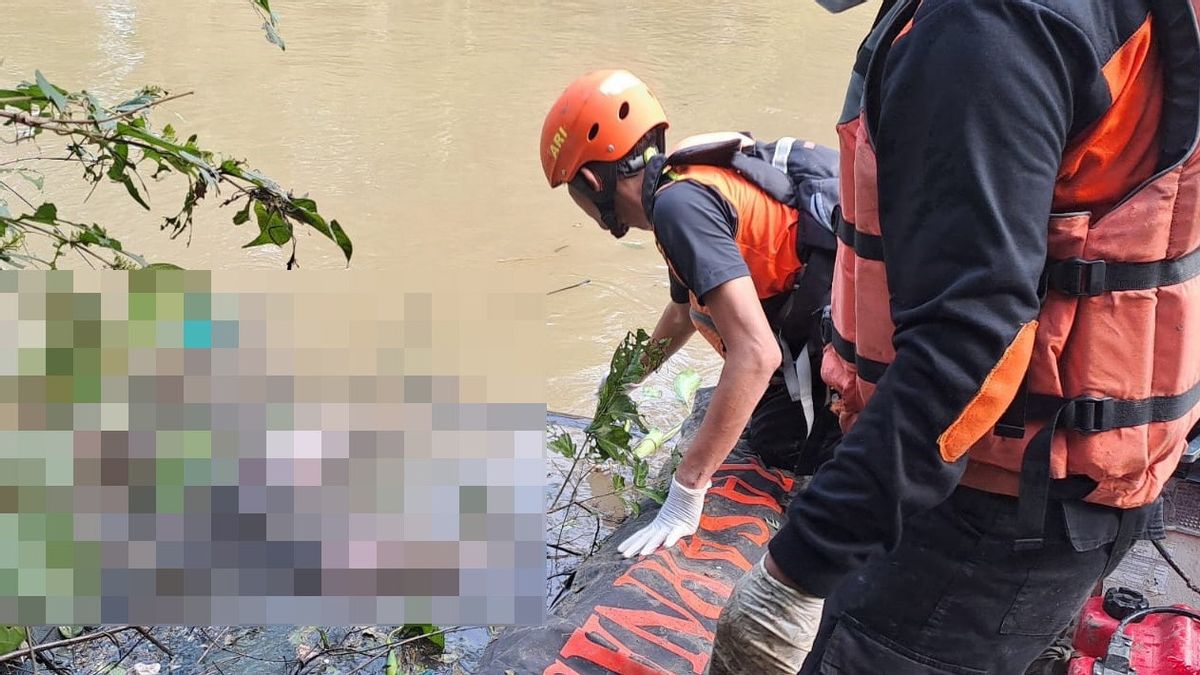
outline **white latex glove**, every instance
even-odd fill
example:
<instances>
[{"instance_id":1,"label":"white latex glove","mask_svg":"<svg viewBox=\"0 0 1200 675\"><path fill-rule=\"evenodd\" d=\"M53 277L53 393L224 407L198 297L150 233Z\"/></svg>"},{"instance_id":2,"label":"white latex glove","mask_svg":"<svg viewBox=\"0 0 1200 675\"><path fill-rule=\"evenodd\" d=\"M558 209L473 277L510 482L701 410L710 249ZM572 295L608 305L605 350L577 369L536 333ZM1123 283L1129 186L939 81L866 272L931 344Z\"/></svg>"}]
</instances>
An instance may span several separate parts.
<instances>
[{"instance_id":1,"label":"white latex glove","mask_svg":"<svg viewBox=\"0 0 1200 675\"><path fill-rule=\"evenodd\" d=\"M670 548L681 538L695 533L698 527L702 511L705 493L711 486L711 480L702 488L692 489L679 484L673 476L667 498L652 523L636 532L619 544L618 550L626 559L635 555L648 555L662 546Z\"/></svg>"},{"instance_id":2,"label":"white latex glove","mask_svg":"<svg viewBox=\"0 0 1200 675\"><path fill-rule=\"evenodd\" d=\"M823 608L823 601L784 584L770 575L764 565L765 554L736 584L718 619L711 656L705 675L729 675L752 672L756 675L796 675L810 651L818 629Z\"/></svg>"}]
</instances>

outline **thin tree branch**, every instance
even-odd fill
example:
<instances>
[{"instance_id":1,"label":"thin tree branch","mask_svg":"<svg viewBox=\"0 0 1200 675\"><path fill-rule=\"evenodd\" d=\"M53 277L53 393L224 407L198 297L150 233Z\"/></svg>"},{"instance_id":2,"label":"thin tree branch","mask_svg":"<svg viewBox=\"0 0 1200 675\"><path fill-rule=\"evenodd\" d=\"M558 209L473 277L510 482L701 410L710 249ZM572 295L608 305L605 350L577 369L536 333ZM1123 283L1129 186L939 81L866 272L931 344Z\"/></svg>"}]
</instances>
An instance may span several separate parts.
<instances>
[{"instance_id":1,"label":"thin tree branch","mask_svg":"<svg viewBox=\"0 0 1200 675\"><path fill-rule=\"evenodd\" d=\"M88 642L109 637L122 632L134 629L132 625L115 628L100 632L52 642L44 643L28 649L21 649L0 655L0 663L6 662L29 655L34 652L38 652L83 642Z\"/></svg>"},{"instance_id":2,"label":"thin tree branch","mask_svg":"<svg viewBox=\"0 0 1200 675\"><path fill-rule=\"evenodd\" d=\"M13 188L4 181L0 179L0 186L6 189L15 195L25 203L28 207L32 209L36 209L36 207L30 202L19 192Z\"/></svg>"},{"instance_id":3,"label":"thin tree branch","mask_svg":"<svg viewBox=\"0 0 1200 675\"><path fill-rule=\"evenodd\" d=\"M98 120L86 119L86 120L67 118L55 118L55 121L64 124L99 125L121 120L133 116L142 111L148 109L194 94L193 90L186 92L161 98L136 107L124 112L118 113L110 117Z\"/></svg>"},{"instance_id":4,"label":"thin tree branch","mask_svg":"<svg viewBox=\"0 0 1200 675\"><path fill-rule=\"evenodd\" d=\"M381 653L373 656L367 661L348 673L346 675L355 675L365 669L372 663L377 660L384 657L387 652L396 647L398 647L427 638L434 635L451 633L464 630L464 627L452 627L437 630L417 636L396 642L389 643L371 649L380 649L385 650ZM370 656L369 651L351 650L350 651Z\"/></svg>"},{"instance_id":5,"label":"thin tree branch","mask_svg":"<svg viewBox=\"0 0 1200 675\"><path fill-rule=\"evenodd\" d=\"M143 636L139 636L136 640L129 640L123 649L122 645L117 644L118 659L91 673L90 675L102 675L110 672L133 654L133 653L145 640ZM124 648L124 653L121 652Z\"/></svg>"},{"instance_id":6,"label":"thin tree branch","mask_svg":"<svg viewBox=\"0 0 1200 675\"><path fill-rule=\"evenodd\" d=\"M136 626L133 628L149 641L154 644L157 648L171 658L174 656L173 652L151 634L151 633L147 628L140 626Z\"/></svg>"},{"instance_id":7,"label":"thin tree branch","mask_svg":"<svg viewBox=\"0 0 1200 675\"><path fill-rule=\"evenodd\" d=\"M68 156L69 157L47 157L37 156L33 157L16 159L0 162L0 167L27 162L50 161L77 161L77 158Z\"/></svg>"}]
</instances>

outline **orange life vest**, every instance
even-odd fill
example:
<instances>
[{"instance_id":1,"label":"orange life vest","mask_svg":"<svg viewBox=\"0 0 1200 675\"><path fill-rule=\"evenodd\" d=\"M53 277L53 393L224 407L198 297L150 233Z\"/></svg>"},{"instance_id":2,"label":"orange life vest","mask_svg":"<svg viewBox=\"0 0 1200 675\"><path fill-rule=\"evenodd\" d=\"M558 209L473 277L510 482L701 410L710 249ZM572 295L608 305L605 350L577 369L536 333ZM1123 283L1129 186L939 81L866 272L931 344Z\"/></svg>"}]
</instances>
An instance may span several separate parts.
<instances>
[{"instance_id":1,"label":"orange life vest","mask_svg":"<svg viewBox=\"0 0 1200 675\"><path fill-rule=\"evenodd\" d=\"M691 137L680 142L669 156L650 165L647 173L653 177L646 188L657 193L676 181L690 180L713 188L727 201L738 219L734 239L750 272L759 299L779 311L804 267L805 246L833 250L836 246L831 227L837 192L836 151L809 142L786 138L770 143L757 142L746 134L718 133ZM726 350L708 310L689 289L690 315L695 328L723 358ZM777 317L772 310L767 315L775 330ZM659 250L670 267L672 263L659 243Z\"/></svg>"},{"instance_id":2,"label":"orange life vest","mask_svg":"<svg viewBox=\"0 0 1200 675\"><path fill-rule=\"evenodd\" d=\"M1029 468L1041 461L1052 479L1083 475L1098 484L1085 501L1123 508L1142 506L1156 499L1186 446L1186 435L1200 417L1200 168L1195 147L1200 118L1200 43L1194 11L1200 0L1161 0L1155 13L1104 70L1115 93L1109 113L1065 153L1047 227L1049 259L1043 281L1047 292L1036 322L1021 331L968 410L938 438L944 460L954 461L969 452L963 485L1014 496L1026 490ZM862 94L874 81L887 48L910 28L913 2L900 2L881 18L860 53L839 132L841 144L842 218L831 300L832 335L823 357L822 376L840 397L834 406L847 430L867 404L886 366L895 358L889 298L879 216L875 155L868 132ZM1159 131L1171 125L1190 134L1165 168L1157 170ZM1113 146L1116 133L1115 171L1087 173L1079 159L1100 146ZM1138 149L1152 147L1153 163L1134 165ZM1106 200L1104 191L1119 189Z\"/></svg>"}]
</instances>

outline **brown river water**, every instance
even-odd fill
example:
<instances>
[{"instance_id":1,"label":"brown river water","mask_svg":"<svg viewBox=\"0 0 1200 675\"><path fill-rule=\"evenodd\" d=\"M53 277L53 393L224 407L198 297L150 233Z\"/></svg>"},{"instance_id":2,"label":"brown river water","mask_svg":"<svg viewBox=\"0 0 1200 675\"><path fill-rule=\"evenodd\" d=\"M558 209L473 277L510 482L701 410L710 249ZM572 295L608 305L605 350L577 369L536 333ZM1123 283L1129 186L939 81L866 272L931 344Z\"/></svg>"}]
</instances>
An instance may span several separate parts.
<instances>
[{"instance_id":1,"label":"brown river water","mask_svg":"<svg viewBox=\"0 0 1200 675\"><path fill-rule=\"evenodd\" d=\"M391 269L411 261L437 261L444 272L482 285L517 268L540 278L548 292L586 279L590 284L547 297L548 349L544 363L550 409L588 414L598 378L621 335L638 327L652 328L667 298L665 267L648 234L634 232L619 242L581 218L563 189L549 191L538 162L538 135L546 108L573 77L598 67L627 67L646 80L662 100L673 123L670 138L723 129L748 130L765 139L789 134L831 144L852 57L875 9L870 5L832 16L811 0L724 2L433 1L365 0L275 0L287 52L267 43L247 0L59 0L55 3L6 0L0 24L0 72L7 83L32 78L36 68L61 87L91 89L111 103L146 83L194 93L155 114L159 125L170 122L182 133L198 133L204 146L244 158L284 185L310 193L327 215L338 218L355 240L354 268ZM103 184L85 206L73 172L50 176L61 209L109 223L129 247L191 268L273 269L285 259L277 250L240 250L249 235L229 224L230 212L208 205L199 216L190 248L157 232L157 219L138 208L117 185ZM305 238L300 252L303 269L342 267L337 249L323 240ZM719 369L698 338L672 367L696 366L711 382ZM162 211L173 205L175 191L155 188Z\"/></svg>"},{"instance_id":2,"label":"brown river water","mask_svg":"<svg viewBox=\"0 0 1200 675\"><path fill-rule=\"evenodd\" d=\"M628 329L651 329L668 298L666 268L648 233L633 232L617 242L577 211L564 189L548 190L538 159L539 131L548 106L572 78L593 68L626 67L653 87L672 120L669 142L700 132L743 129L767 140L787 134L831 145L854 53L874 14L874 2L839 15L828 14L812 0L601 2L526 0L509 3L475 0L272 0L288 49L283 53L266 41L248 0L5 0L0 15L0 87L33 78L35 69L67 89L87 88L113 104L147 83L195 93L153 113L158 126L171 122L182 136L198 133L202 146L242 158L283 185L311 195L326 216L337 218L355 241L354 268L391 269L432 261L446 278L481 284L516 274L527 275L548 292L589 279L588 284L547 297L546 396L550 410L591 415L596 387L618 342ZM133 204L118 185L102 184L88 202L74 167L47 171L48 190L64 215L102 222L132 250L193 269L281 269L286 256L277 250L239 248L254 235L230 225L231 212L208 203L198 214L191 246L160 233L156 224L182 195L177 183L152 189L153 216ZM695 368L713 385L720 363L698 337L649 383L642 408L669 426L682 413L670 396L670 380L684 368ZM323 238L305 237L299 250L302 269L344 268L340 252ZM547 467L552 484L562 467Z\"/></svg>"}]
</instances>

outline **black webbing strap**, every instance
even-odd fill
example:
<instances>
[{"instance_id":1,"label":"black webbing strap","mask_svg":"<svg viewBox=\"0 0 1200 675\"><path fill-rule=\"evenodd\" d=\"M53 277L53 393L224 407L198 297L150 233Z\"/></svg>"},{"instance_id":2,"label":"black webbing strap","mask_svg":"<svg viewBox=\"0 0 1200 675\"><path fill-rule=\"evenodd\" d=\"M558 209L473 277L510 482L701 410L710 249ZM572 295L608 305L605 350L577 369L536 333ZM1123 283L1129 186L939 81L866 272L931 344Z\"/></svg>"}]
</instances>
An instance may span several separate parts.
<instances>
[{"instance_id":1,"label":"black webbing strap","mask_svg":"<svg viewBox=\"0 0 1200 675\"><path fill-rule=\"evenodd\" d=\"M834 212L833 220L837 235L845 245L852 249L857 257L865 259L881 261L884 259L884 249L882 241L882 237L861 232L855 226L845 219L839 206Z\"/></svg>"},{"instance_id":2,"label":"black webbing strap","mask_svg":"<svg viewBox=\"0 0 1200 675\"><path fill-rule=\"evenodd\" d=\"M1116 399L1108 397L1084 397L1068 400L1059 397L1036 394L1027 395L1027 408L1029 416L1036 419L1062 410L1064 426L1077 432L1088 433L1102 432L1117 428L1132 427L1158 422L1167 422L1179 419L1191 412L1200 401L1200 382L1186 391L1174 396L1158 396L1135 400Z\"/></svg>"},{"instance_id":3,"label":"black webbing strap","mask_svg":"<svg viewBox=\"0 0 1200 675\"><path fill-rule=\"evenodd\" d=\"M858 355L855 343L849 341L842 336L829 321L829 340L838 356L844 360L855 365L858 372L858 376L865 381L873 384L878 382L882 377L888 364Z\"/></svg>"},{"instance_id":4,"label":"black webbing strap","mask_svg":"<svg viewBox=\"0 0 1200 675\"><path fill-rule=\"evenodd\" d=\"M1072 399L1029 393L1026 398L1026 408L1031 418L1048 420L1027 445L1022 462L1019 492L1018 517L1022 535L1014 544L1015 550L1035 550L1041 547L1048 500L1051 492L1050 467L1053 433L1060 428L1082 433L1095 433L1159 422L1169 422L1185 417L1200 403L1200 382L1183 393L1172 396L1159 396L1136 400L1125 400L1106 397L1081 397Z\"/></svg>"},{"instance_id":5,"label":"black webbing strap","mask_svg":"<svg viewBox=\"0 0 1200 675\"><path fill-rule=\"evenodd\" d=\"M1183 283L1200 275L1200 248L1176 259L1139 263L1113 262L1101 260L1086 260L1079 258L1049 261L1044 275L1049 288L1070 296L1087 297L1115 291L1146 290Z\"/></svg>"},{"instance_id":6,"label":"black webbing strap","mask_svg":"<svg viewBox=\"0 0 1200 675\"><path fill-rule=\"evenodd\" d=\"M1019 439L1025 436L1025 423L1027 418L1028 388L1028 373L1021 380L1016 394L1012 402L998 421L994 429L995 434L1002 437Z\"/></svg>"},{"instance_id":7,"label":"black webbing strap","mask_svg":"<svg viewBox=\"0 0 1200 675\"><path fill-rule=\"evenodd\" d=\"M1122 556L1138 533L1135 528L1138 521L1138 509L1125 509L1120 512L1118 530L1102 575L1103 579L1113 572L1120 562Z\"/></svg>"},{"instance_id":8,"label":"black webbing strap","mask_svg":"<svg viewBox=\"0 0 1200 675\"><path fill-rule=\"evenodd\" d=\"M1014 551L1032 551L1041 549L1044 542L1044 529L1050 493L1050 469L1053 434L1062 421L1063 413L1071 403L1065 402L1051 417L1046 425L1038 431L1025 449L1020 476L1018 504L1018 523L1020 536L1014 543Z\"/></svg>"}]
</instances>

